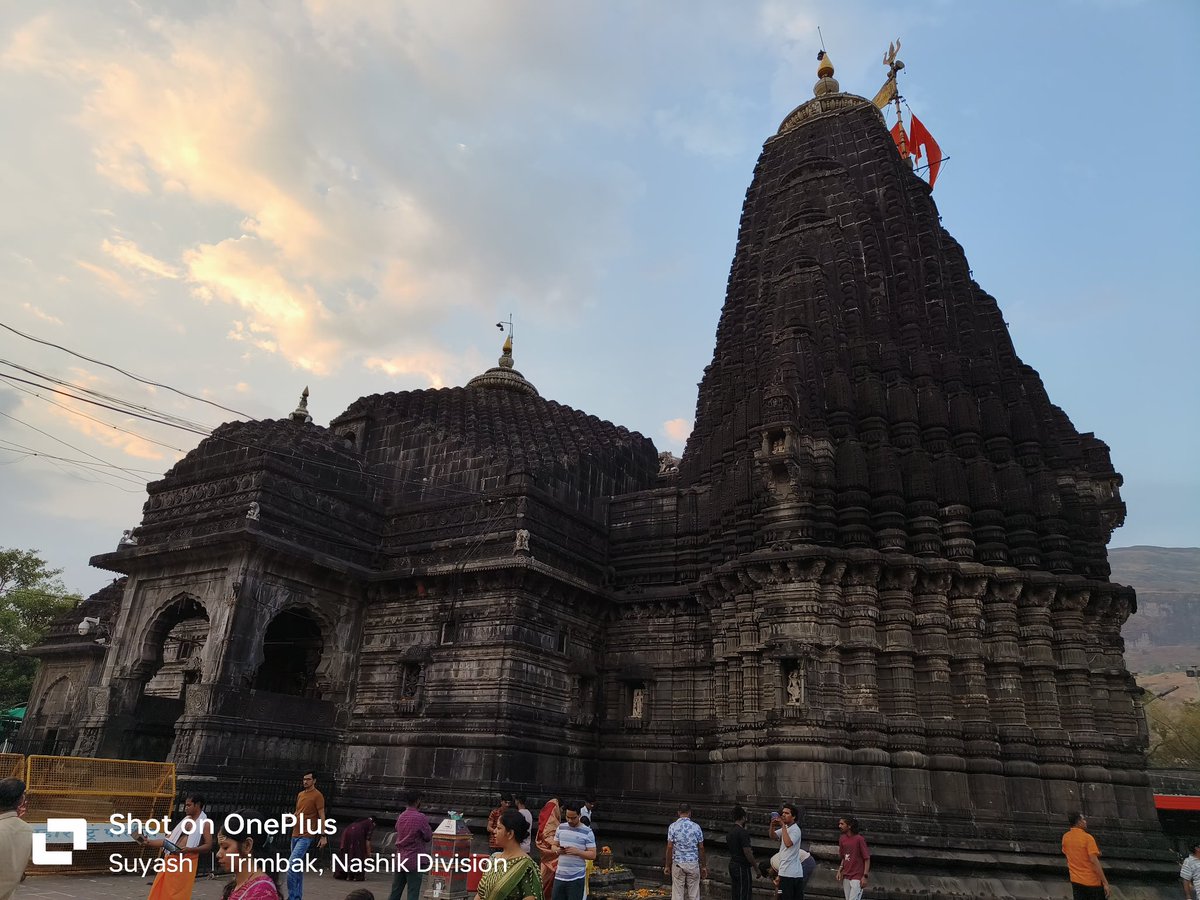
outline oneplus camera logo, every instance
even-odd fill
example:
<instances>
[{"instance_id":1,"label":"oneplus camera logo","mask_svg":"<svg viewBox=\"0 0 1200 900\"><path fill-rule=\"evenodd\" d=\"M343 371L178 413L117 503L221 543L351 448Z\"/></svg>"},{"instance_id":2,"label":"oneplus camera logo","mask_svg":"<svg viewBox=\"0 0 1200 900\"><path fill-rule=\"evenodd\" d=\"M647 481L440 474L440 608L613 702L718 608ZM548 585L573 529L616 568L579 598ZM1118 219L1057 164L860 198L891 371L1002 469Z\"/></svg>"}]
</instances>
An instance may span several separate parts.
<instances>
[{"instance_id":1,"label":"oneplus camera logo","mask_svg":"<svg viewBox=\"0 0 1200 900\"><path fill-rule=\"evenodd\" d=\"M87 848L87 821L82 818L48 818L45 832L39 831L32 834L32 862L37 865L53 865L58 866L71 865L73 861L73 850L82 850ZM51 851L47 849L48 837L50 833L58 834L67 833L71 836L72 850ZM56 843L62 842L60 838Z\"/></svg>"}]
</instances>

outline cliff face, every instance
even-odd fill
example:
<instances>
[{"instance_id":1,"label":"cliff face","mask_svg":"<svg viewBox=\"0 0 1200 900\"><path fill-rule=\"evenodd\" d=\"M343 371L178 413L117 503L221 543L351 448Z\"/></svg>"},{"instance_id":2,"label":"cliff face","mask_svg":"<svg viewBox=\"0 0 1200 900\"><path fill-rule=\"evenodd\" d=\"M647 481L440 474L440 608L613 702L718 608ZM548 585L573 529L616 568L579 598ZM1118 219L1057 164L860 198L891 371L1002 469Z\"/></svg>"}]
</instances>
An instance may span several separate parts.
<instances>
[{"instance_id":1,"label":"cliff face","mask_svg":"<svg viewBox=\"0 0 1200 900\"><path fill-rule=\"evenodd\" d=\"M1126 659L1131 670L1146 675L1172 671L1200 664L1200 559L1200 548L1171 548L1148 546L1110 548L1109 557L1114 579L1133 586L1138 592L1138 610L1121 629L1126 645Z\"/></svg>"}]
</instances>

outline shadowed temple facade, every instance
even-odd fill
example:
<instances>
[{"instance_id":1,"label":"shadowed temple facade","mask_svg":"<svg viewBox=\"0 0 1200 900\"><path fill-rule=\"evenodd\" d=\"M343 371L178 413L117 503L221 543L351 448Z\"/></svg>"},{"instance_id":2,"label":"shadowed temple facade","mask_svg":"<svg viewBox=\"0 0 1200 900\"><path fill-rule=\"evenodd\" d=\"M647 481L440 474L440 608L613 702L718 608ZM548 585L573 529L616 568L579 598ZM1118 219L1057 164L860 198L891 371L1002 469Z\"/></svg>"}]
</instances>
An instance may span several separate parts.
<instances>
[{"instance_id":1,"label":"shadowed temple facade","mask_svg":"<svg viewBox=\"0 0 1200 900\"><path fill-rule=\"evenodd\" d=\"M1017 357L997 302L973 281L963 250L942 227L928 187L901 157L877 108L826 77L765 144L746 197L713 358L700 383L694 430L679 461L638 434L547 399L514 368L510 340L498 365L463 387L364 396L323 428L301 407L287 419L224 424L149 489L142 522L116 551L92 559L125 579L74 612L38 651L44 660L23 738L85 755L173 759L184 776L244 791L315 765L334 811L396 812L404 787L424 787L432 807L484 810L499 789L572 796L592 787L604 801L604 838L626 862L656 864L673 803L686 797L716 839L734 801L752 808L757 834L782 800L798 800L819 856L847 811L863 820L877 860L873 896L1057 896L1066 882L1059 844L1068 811L1086 811L1116 885L1144 884L1145 897L1170 866L1145 775L1146 730L1119 636L1135 592L1110 581L1105 545L1126 514L1107 446L1052 403L1036 371ZM84 615L100 621L80 638Z\"/></svg>"}]
</instances>

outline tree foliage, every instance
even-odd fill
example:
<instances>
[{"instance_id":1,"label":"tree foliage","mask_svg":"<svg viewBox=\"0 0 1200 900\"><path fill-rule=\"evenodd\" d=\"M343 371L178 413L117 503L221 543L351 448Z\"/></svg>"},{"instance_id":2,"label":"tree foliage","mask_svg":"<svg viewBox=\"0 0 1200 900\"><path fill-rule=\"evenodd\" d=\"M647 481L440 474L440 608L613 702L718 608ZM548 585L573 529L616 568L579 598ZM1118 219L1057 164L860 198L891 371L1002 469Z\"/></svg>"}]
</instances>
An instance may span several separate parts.
<instances>
[{"instance_id":1,"label":"tree foliage","mask_svg":"<svg viewBox=\"0 0 1200 900\"><path fill-rule=\"evenodd\" d=\"M52 569L34 550L0 549L0 712L28 701L36 671L37 660L20 654L41 641L56 618L79 603L81 596L68 591L59 578L62 569Z\"/></svg>"},{"instance_id":2,"label":"tree foliage","mask_svg":"<svg viewBox=\"0 0 1200 900\"><path fill-rule=\"evenodd\" d=\"M1149 702L1144 706L1150 733L1149 761L1151 765L1158 768L1179 768L1200 769L1200 704L1191 702L1176 704Z\"/></svg>"}]
</instances>

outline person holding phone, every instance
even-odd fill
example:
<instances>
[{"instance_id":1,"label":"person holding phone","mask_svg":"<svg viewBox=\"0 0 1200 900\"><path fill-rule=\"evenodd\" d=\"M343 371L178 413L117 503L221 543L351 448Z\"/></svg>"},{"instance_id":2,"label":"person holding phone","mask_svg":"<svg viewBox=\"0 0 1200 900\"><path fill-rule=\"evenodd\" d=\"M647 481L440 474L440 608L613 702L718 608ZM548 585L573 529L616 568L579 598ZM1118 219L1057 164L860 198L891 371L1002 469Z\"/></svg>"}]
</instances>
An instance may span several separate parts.
<instances>
[{"instance_id":1,"label":"person holding phone","mask_svg":"<svg viewBox=\"0 0 1200 900\"><path fill-rule=\"evenodd\" d=\"M779 891L781 900L804 900L804 886L803 871L800 855L801 830L797 822L799 810L793 803L784 804L778 816L772 818L769 833L773 839L778 833L780 840L780 849L775 858L779 881Z\"/></svg>"}]
</instances>

